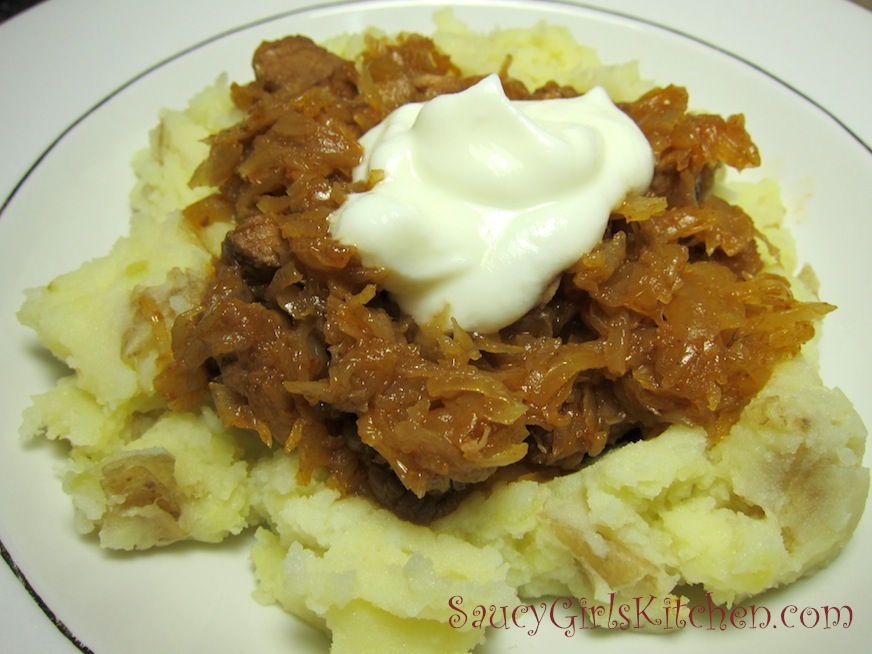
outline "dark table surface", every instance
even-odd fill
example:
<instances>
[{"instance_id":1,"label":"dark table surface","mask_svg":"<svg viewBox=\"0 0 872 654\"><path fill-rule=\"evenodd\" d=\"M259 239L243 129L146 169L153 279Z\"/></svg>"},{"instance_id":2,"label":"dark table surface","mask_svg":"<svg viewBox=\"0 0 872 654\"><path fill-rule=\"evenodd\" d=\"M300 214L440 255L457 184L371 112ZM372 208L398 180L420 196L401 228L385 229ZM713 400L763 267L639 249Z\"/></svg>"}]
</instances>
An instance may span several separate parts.
<instances>
[{"instance_id":1,"label":"dark table surface","mask_svg":"<svg viewBox=\"0 0 872 654\"><path fill-rule=\"evenodd\" d=\"M0 0L0 21L3 21L20 12L40 2L42 0Z\"/></svg>"}]
</instances>

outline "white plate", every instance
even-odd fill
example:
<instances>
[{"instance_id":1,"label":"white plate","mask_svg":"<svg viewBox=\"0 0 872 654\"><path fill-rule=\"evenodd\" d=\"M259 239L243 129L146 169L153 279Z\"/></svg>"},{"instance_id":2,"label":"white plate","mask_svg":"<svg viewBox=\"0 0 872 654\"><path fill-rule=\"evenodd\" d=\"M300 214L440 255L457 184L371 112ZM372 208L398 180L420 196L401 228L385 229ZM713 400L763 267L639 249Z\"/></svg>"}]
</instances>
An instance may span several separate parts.
<instances>
[{"instance_id":1,"label":"white plate","mask_svg":"<svg viewBox=\"0 0 872 654\"><path fill-rule=\"evenodd\" d=\"M0 632L11 651L117 653L186 652L326 652L327 640L274 608L262 608L249 598L253 583L244 537L219 547L186 545L134 556L109 555L74 533L70 506L53 471L61 449L44 444L22 448L15 435L29 396L48 387L60 371L39 350L32 336L14 322L22 291L107 250L113 240L126 231L130 155L143 146L160 107L177 106L223 71L240 80L248 79L250 55L260 40L298 31L319 38L376 23L386 29L430 30L432 8L446 3L402 2L301 10L302 3L266 2L255 10L200 0L192 5L212 11L200 22L185 23L195 12L164 1L118 11L115 4L96 9L70 1L53 1L0 28L0 36L33 45L29 37L66 33L64 19L110 16L109 25L140 25L155 41L150 53L141 36L131 36L127 63L106 59L104 69L64 70L62 53L28 62L8 77L22 90L34 88L30 77L54 61L59 91L70 86L69 97L59 93L55 105L38 104L28 113L25 100L3 85L3 205L0 227L0 322L5 343L0 358L3 394L0 400L0 533L5 556L46 611L45 616L2 565ZM868 424L872 423L872 404L865 394L864 375L872 366L872 350L865 343L868 291L854 279L872 239L867 190L872 177L867 120L860 120L843 92L828 94L827 78L811 94L783 52L771 55L772 66L810 96L804 97L757 67L653 23L667 23L721 45L738 46L758 64L765 59L758 45L744 42L761 25L775 28L773 11L754 18L741 36L736 28L720 41L711 21L741 14L735 3L713 2L697 7L695 20L678 12L689 5L669 0L658 15L638 2L617 3L622 12L648 16L653 22L575 5L520 2L477 2L456 12L475 27L529 25L542 17L569 26L581 40L597 47L605 60L640 59L645 77L688 85L694 105L722 113L744 112L765 159L761 174L778 176L794 217L801 255L815 263L826 299L841 306L827 321L823 344L823 371L827 382L845 388ZM872 579L863 551L872 545L871 521L867 518L841 557L817 576L757 600L776 614L790 607L851 606L855 615L851 628L741 629L728 632L689 630L670 638L578 635L568 639L555 627L531 637L519 632L498 634L486 651L574 651L585 647L624 652L628 646L648 651L767 649L795 652L835 647L854 652L872 636L866 587ZM827 6L843 18L845 35L872 37L872 23L863 11L833 0L781 17L787 22L818 17L827 25ZM95 43L114 44L120 50L88 55L87 28L79 28L77 44L86 54L72 60L99 61L99 55L122 58L124 34L107 37L95 21ZM43 120L32 135L7 122L31 114ZM871 103L868 88L857 90L860 107ZM821 34L818 43L838 42L838 36ZM35 27L36 17L59 22ZM65 639L47 616L70 636ZM165 61L185 46L196 46Z\"/></svg>"}]
</instances>

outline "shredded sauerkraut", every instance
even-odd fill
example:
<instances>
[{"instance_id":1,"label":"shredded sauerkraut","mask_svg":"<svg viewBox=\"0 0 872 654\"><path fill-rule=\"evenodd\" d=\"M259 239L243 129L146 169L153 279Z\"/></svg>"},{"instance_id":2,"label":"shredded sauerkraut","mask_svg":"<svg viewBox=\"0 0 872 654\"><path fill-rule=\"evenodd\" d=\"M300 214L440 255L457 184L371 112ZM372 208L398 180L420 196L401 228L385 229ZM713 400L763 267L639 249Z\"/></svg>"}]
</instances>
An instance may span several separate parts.
<instances>
[{"instance_id":1,"label":"shredded sauerkraut","mask_svg":"<svg viewBox=\"0 0 872 654\"><path fill-rule=\"evenodd\" d=\"M493 334L467 333L457 327L450 336L405 316L379 284L383 271L363 266L354 249L330 238L327 218L350 193L379 182L353 183L351 172L363 153L357 139L399 105L466 88L479 79L465 76L426 37L411 35L394 42L372 39L356 66L300 36L263 44L254 56L255 82L232 89L243 120L210 138L211 153L195 174L191 184L216 186L219 191L185 210L193 225L232 221L214 276L198 307L177 317L172 333L174 361L157 377L157 388L173 409L196 408L211 398L225 424L252 430L265 442L301 453L300 482L322 465L343 493L369 495L404 518L424 523L453 509L469 486L530 473L545 477L576 468L614 443L653 437L672 424L702 425L714 440L723 437L780 362L796 355L830 305L796 300L787 279L764 269L759 249L767 245L743 210L711 194L713 178L722 165L741 169L759 164L759 156L741 118L689 113L687 91L677 87L658 88L621 107L643 130L655 154L655 177L645 196L631 197L611 217L603 242L554 281L540 304L515 323ZM531 92L504 69L501 76L508 96L518 100L573 96L577 91L551 82Z\"/></svg>"}]
</instances>

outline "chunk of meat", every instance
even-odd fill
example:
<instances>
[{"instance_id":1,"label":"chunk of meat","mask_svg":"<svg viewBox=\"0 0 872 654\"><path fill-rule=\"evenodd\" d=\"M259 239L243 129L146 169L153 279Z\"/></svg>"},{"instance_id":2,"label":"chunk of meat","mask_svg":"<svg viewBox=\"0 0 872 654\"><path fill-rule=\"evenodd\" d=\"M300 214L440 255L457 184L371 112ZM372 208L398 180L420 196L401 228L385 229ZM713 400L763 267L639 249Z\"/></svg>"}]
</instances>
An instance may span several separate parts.
<instances>
[{"instance_id":1,"label":"chunk of meat","mask_svg":"<svg viewBox=\"0 0 872 654\"><path fill-rule=\"evenodd\" d=\"M271 92L282 89L284 93L295 95L309 88L323 84L339 69L348 65L347 61L329 52L315 44L311 39L301 36L290 36L276 41L264 42L258 47L253 58L253 68L257 79L263 86L264 91Z\"/></svg>"},{"instance_id":2,"label":"chunk of meat","mask_svg":"<svg viewBox=\"0 0 872 654\"><path fill-rule=\"evenodd\" d=\"M245 278L251 283L268 283L275 272L287 258L289 251L287 243L276 220L268 214L255 214L242 222L235 229L228 233L223 244L224 256L237 262L242 266Z\"/></svg>"}]
</instances>

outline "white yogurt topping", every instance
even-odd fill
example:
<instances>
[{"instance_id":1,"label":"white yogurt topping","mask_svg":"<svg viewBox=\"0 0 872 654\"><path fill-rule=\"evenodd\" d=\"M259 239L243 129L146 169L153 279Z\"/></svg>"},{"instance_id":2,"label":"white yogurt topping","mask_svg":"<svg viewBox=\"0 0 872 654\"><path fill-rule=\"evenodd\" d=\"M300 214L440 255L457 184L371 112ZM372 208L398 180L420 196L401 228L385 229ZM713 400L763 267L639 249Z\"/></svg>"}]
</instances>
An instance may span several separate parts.
<instances>
[{"instance_id":1,"label":"white yogurt topping","mask_svg":"<svg viewBox=\"0 0 872 654\"><path fill-rule=\"evenodd\" d=\"M653 154L638 126L612 103L604 90L598 87L577 98L519 102L507 100L497 75L491 75L466 91L400 107L360 139L365 152L354 178L365 179L372 170L382 170L385 178L365 193L353 194L331 218L331 234L339 241L357 247L364 264L387 269L384 285L404 310L420 322L453 317L466 331L493 332L514 322L537 304L551 281L601 241L611 210L619 206L629 191L645 192L653 176Z\"/></svg>"}]
</instances>

